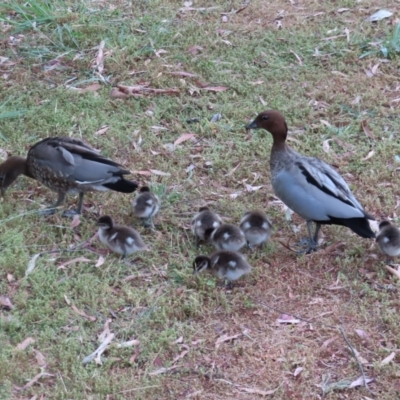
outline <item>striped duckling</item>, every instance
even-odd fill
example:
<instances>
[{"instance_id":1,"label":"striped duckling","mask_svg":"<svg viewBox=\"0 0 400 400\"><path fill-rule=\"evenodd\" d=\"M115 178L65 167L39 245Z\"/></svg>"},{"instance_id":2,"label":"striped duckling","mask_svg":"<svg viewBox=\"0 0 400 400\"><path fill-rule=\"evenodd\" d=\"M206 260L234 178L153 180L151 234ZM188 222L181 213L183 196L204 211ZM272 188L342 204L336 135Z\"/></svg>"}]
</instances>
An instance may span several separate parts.
<instances>
[{"instance_id":1,"label":"striped duckling","mask_svg":"<svg viewBox=\"0 0 400 400\"><path fill-rule=\"evenodd\" d=\"M216 252L210 256L201 255L196 257L193 263L193 273L196 274L206 270L218 278L226 280L230 283L237 280L243 276L250 273L252 269L242 254L234 251L221 250Z\"/></svg>"},{"instance_id":2,"label":"striped duckling","mask_svg":"<svg viewBox=\"0 0 400 400\"><path fill-rule=\"evenodd\" d=\"M222 220L220 216L216 213L212 211L207 207L201 207L198 212L194 217L191 222L191 227L192 231L196 238L196 246L199 246L199 242L208 240L211 232L217 228L222 224Z\"/></svg>"},{"instance_id":3,"label":"striped duckling","mask_svg":"<svg viewBox=\"0 0 400 400\"><path fill-rule=\"evenodd\" d=\"M260 211L253 211L245 213L240 223L240 228L244 234L247 242L247 246L251 248L260 244L261 248L270 237L272 225L264 213Z\"/></svg>"},{"instance_id":4,"label":"striped duckling","mask_svg":"<svg viewBox=\"0 0 400 400\"><path fill-rule=\"evenodd\" d=\"M271 133L273 140L271 152L270 163L272 186L278 198L292 210L306 220L309 235L306 253L316 250L318 245L318 234L322 224L333 224L345 226L349 228L358 235L364 238L374 238L376 234L371 230L368 220L375 219L367 213L355 197L342 177L334 168L318 158L303 156L292 149L286 143L288 129L284 118L278 111L270 110L259 114L254 121L247 125L246 129L264 129ZM314 235L312 234L313 222L317 223Z\"/></svg>"},{"instance_id":5,"label":"striped duckling","mask_svg":"<svg viewBox=\"0 0 400 400\"><path fill-rule=\"evenodd\" d=\"M376 238L376 242L377 242L382 252L387 255L391 257L400 256L400 231L398 228L388 221L384 220L379 225L379 232Z\"/></svg>"},{"instance_id":6,"label":"striped duckling","mask_svg":"<svg viewBox=\"0 0 400 400\"><path fill-rule=\"evenodd\" d=\"M144 227L154 227L153 218L158 212L160 208L160 200L158 196L152 192L148 186L143 186L140 190L138 195L132 203L132 210L135 216L142 219Z\"/></svg>"},{"instance_id":7,"label":"striped duckling","mask_svg":"<svg viewBox=\"0 0 400 400\"><path fill-rule=\"evenodd\" d=\"M22 174L40 182L52 190L58 193L58 199L55 205L45 213L49 214L54 213L56 208L63 203L67 194L72 193L79 193L79 202L77 210L69 214L80 214L82 210L84 193L91 191L106 191L111 190L124 193L132 193L138 186L136 182L126 180L123 176L131 173L127 170L123 169L121 165L101 155L94 149L82 140L66 137L49 137L33 145L29 150L26 158L14 156L9 158L0 165L0 187L3 197L8 187Z\"/></svg>"},{"instance_id":8,"label":"striped duckling","mask_svg":"<svg viewBox=\"0 0 400 400\"><path fill-rule=\"evenodd\" d=\"M111 217L106 215L99 218L97 222L98 228L98 235L101 242L105 245L113 252L122 255L122 259L131 254L138 251L149 250L149 249L144 243L139 233L132 228L126 226L116 225Z\"/></svg>"},{"instance_id":9,"label":"striped duckling","mask_svg":"<svg viewBox=\"0 0 400 400\"><path fill-rule=\"evenodd\" d=\"M217 228L212 231L210 237L213 244L217 250L239 251L242 247L246 245L246 240L244 235L240 228L234 225L230 224L222 224Z\"/></svg>"}]
</instances>

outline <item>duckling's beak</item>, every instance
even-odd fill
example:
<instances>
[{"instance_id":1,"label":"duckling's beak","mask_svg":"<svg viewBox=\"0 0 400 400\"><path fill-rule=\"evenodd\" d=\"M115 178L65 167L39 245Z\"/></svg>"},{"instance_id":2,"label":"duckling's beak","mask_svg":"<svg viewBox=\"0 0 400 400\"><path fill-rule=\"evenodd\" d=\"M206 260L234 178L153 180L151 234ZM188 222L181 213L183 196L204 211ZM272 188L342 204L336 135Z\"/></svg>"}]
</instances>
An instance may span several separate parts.
<instances>
[{"instance_id":1,"label":"duckling's beak","mask_svg":"<svg viewBox=\"0 0 400 400\"><path fill-rule=\"evenodd\" d=\"M257 120L254 120L246 126L246 130L254 129L258 129L258 125L256 121Z\"/></svg>"}]
</instances>

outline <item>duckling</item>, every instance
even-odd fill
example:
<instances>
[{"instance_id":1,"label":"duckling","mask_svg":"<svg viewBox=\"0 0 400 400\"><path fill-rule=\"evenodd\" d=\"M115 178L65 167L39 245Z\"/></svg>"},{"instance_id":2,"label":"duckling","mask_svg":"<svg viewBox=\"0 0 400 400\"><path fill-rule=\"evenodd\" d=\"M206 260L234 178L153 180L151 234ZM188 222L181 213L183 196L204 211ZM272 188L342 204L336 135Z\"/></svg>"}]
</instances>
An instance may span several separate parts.
<instances>
[{"instance_id":1,"label":"duckling","mask_svg":"<svg viewBox=\"0 0 400 400\"><path fill-rule=\"evenodd\" d=\"M214 253L210 256L201 255L196 257L193 263L193 274L197 274L205 270L208 271L220 279L224 279L228 281L230 286L232 281L235 281L241 277L251 272L252 268L248 263L242 254L235 251L230 251L222 250Z\"/></svg>"},{"instance_id":2,"label":"duckling","mask_svg":"<svg viewBox=\"0 0 400 400\"><path fill-rule=\"evenodd\" d=\"M136 198L132 203L132 208L134 215L143 220L143 225L146 227L154 227L153 218L158 212L160 208L160 200L158 196L150 191L150 189L147 185L140 188L139 194Z\"/></svg>"},{"instance_id":3,"label":"duckling","mask_svg":"<svg viewBox=\"0 0 400 400\"><path fill-rule=\"evenodd\" d=\"M118 254L122 255L122 259L135 252L149 249L144 243L139 233L135 230L127 226L115 225L113 219L109 216L106 215L99 218L97 222L99 239L105 245L112 251Z\"/></svg>"},{"instance_id":4,"label":"duckling","mask_svg":"<svg viewBox=\"0 0 400 400\"><path fill-rule=\"evenodd\" d=\"M230 224L222 224L217 228L212 231L210 236L213 244L217 250L239 251L246 244L246 240L244 235L240 228L234 225ZM208 232L206 232L207 237Z\"/></svg>"},{"instance_id":5,"label":"duckling","mask_svg":"<svg viewBox=\"0 0 400 400\"><path fill-rule=\"evenodd\" d=\"M211 231L219 227L223 222L220 216L216 213L212 211L207 207L201 207L198 212L194 217L191 222L191 227L192 231L196 238L196 246L198 247L200 241L207 241L209 237Z\"/></svg>"},{"instance_id":6,"label":"duckling","mask_svg":"<svg viewBox=\"0 0 400 400\"><path fill-rule=\"evenodd\" d=\"M382 252L390 257L394 257L400 255L400 230L388 221L384 220L379 225L379 233L376 238L376 242L377 242Z\"/></svg>"},{"instance_id":7,"label":"duckling","mask_svg":"<svg viewBox=\"0 0 400 400\"><path fill-rule=\"evenodd\" d=\"M22 174L40 182L52 190L58 193L58 199L55 205L42 214L51 214L55 212L55 208L63 203L67 194L72 193L79 193L79 201L77 210L68 214L80 214L82 210L84 193L91 191L106 191L111 190L124 193L133 193L139 185L135 182L124 179L124 175L131 174L128 170L123 169L120 164L101 155L94 149L82 140L66 137L50 137L40 141L32 146L29 150L26 158L15 156L10 157L0 165L0 190L4 198L7 188Z\"/></svg>"},{"instance_id":8,"label":"duckling","mask_svg":"<svg viewBox=\"0 0 400 400\"><path fill-rule=\"evenodd\" d=\"M349 228L358 235L364 238L375 238L375 233L371 230L368 220L375 220L372 216L367 213L355 197L345 181L334 168L318 158L303 156L288 146L286 142L288 129L284 116L277 111L270 110L260 113L251 123L247 125L245 129L264 129L271 133L273 140L270 159L271 183L277 197L292 210L306 220L309 235L306 253L317 250L318 244L318 234L322 224L332 224L344 226ZM314 236L312 232L314 221L316 225Z\"/></svg>"},{"instance_id":9,"label":"duckling","mask_svg":"<svg viewBox=\"0 0 400 400\"><path fill-rule=\"evenodd\" d=\"M240 223L240 228L244 234L249 248L259 245L263 247L264 243L270 238L272 225L264 213L260 211L253 211L245 213L245 214Z\"/></svg>"}]
</instances>

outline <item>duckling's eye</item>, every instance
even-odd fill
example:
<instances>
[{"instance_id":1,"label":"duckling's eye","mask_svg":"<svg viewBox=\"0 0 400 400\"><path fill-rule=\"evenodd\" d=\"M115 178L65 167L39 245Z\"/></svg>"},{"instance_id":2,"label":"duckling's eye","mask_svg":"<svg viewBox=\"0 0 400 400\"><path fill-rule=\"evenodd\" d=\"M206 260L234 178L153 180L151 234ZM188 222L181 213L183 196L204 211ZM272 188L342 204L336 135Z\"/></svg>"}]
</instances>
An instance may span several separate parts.
<instances>
[{"instance_id":1,"label":"duckling's eye","mask_svg":"<svg viewBox=\"0 0 400 400\"><path fill-rule=\"evenodd\" d=\"M268 120L269 119L268 115L263 115L262 118L262 120Z\"/></svg>"}]
</instances>

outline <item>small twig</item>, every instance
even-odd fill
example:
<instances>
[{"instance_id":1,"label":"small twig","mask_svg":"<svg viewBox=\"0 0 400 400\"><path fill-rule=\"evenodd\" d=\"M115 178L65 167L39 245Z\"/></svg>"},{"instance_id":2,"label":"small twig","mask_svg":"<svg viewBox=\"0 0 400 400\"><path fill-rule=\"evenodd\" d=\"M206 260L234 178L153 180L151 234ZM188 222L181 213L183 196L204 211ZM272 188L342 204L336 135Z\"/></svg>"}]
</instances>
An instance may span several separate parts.
<instances>
[{"instance_id":1,"label":"small twig","mask_svg":"<svg viewBox=\"0 0 400 400\"><path fill-rule=\"evenodd\" d=\"M360 361L354 348L350 343L344 331L343 326L343 322L342 320L342 324L339 328L339 332L340 331L345 341L356 361L361 372L363 379L364 386L369 392L375 396L376 394L368 387L367 380L362 364Z\"/></svg>"},{"instance_id":2,"label":"small twig","mask_svg":"<svg viewBox=\"0 0 400 400\"><path fill-rule=\"evenodd\" d=\"M253 298L252 299L253 301L259 304L276 312L281 314L285 314L290 315L296 319L312 324L316 323L330 328L336 329L338 327L317 321L314 321L314 322L307 319L301 317L290 312L283 311L259 301Z\"/></svg>"}]
</instances>

